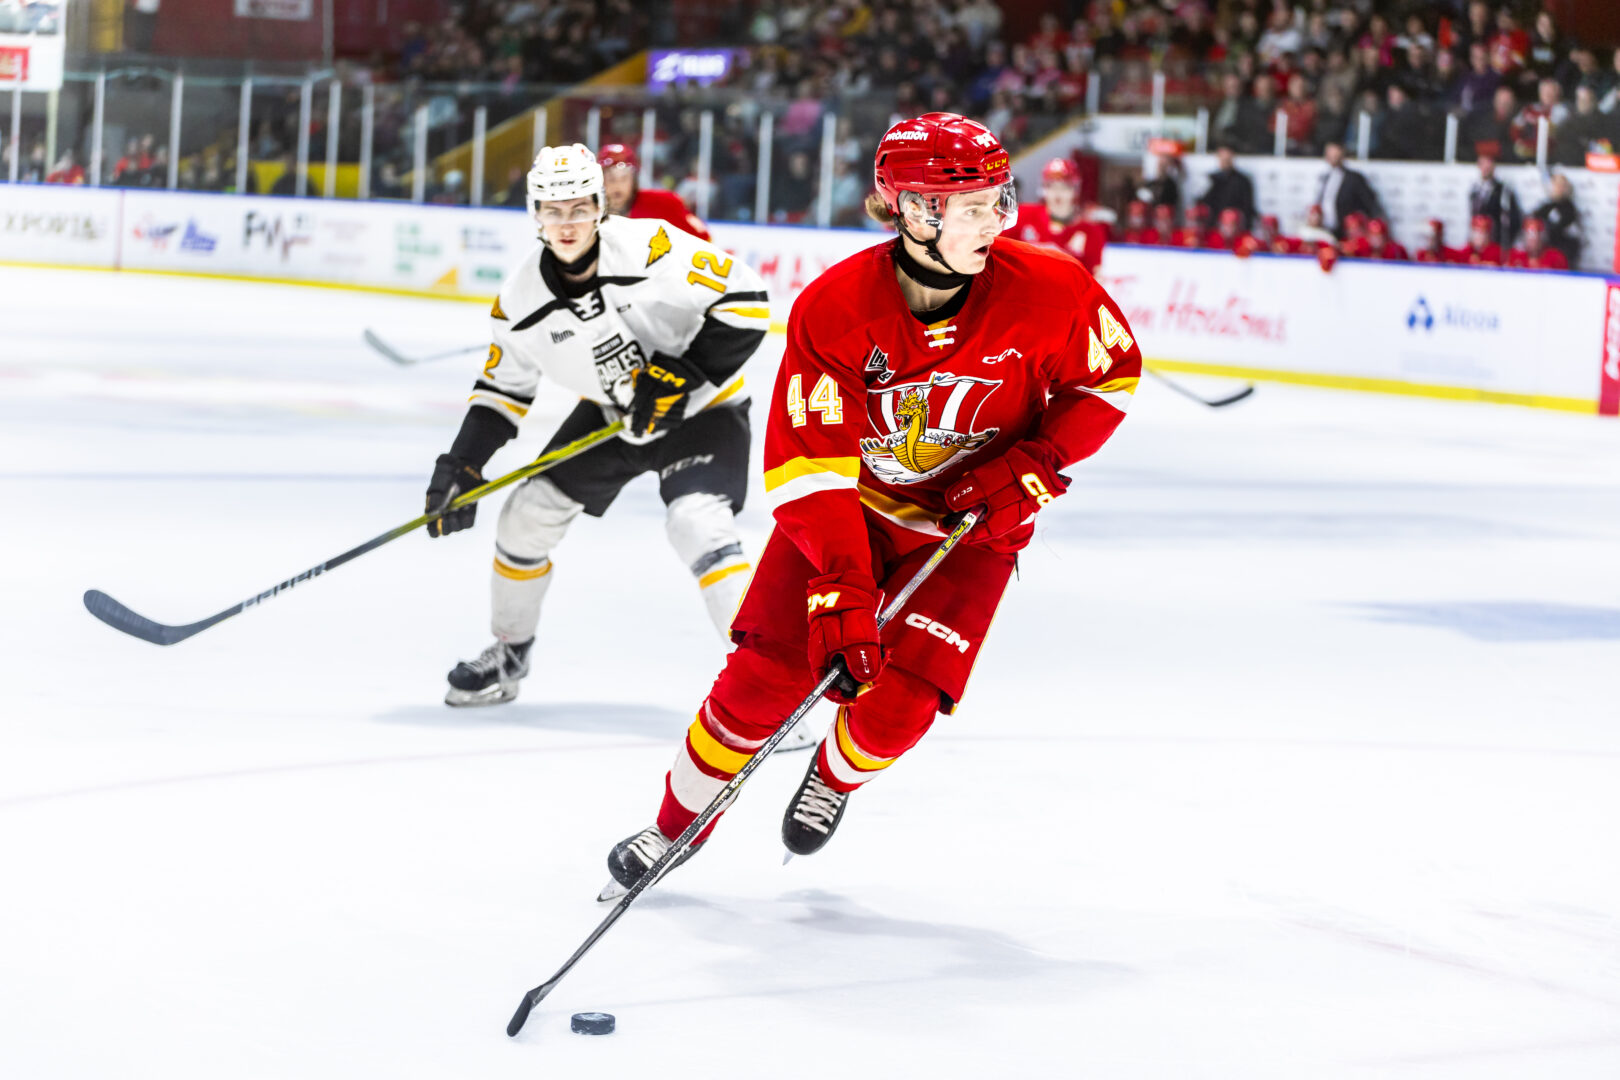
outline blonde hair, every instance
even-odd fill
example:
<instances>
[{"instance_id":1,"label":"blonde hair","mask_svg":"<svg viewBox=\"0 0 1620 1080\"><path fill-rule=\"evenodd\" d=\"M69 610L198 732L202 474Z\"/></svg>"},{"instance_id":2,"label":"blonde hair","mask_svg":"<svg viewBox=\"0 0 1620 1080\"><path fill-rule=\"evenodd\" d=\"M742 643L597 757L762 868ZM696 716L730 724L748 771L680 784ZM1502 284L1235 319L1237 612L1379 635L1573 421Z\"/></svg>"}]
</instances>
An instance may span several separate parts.
<instances>
[{"instance_id":1,"label":"blonde hair","mask_svg":"<svg viewBox=\"0 0 1620 1080\"><path fill-rule=\"evenodd\" d=\"M864 207L868 216L875 221L889 227L893 228L893 218L883 197L876 192L871 192L865 199Z\"/></svg>"}]
</instances>

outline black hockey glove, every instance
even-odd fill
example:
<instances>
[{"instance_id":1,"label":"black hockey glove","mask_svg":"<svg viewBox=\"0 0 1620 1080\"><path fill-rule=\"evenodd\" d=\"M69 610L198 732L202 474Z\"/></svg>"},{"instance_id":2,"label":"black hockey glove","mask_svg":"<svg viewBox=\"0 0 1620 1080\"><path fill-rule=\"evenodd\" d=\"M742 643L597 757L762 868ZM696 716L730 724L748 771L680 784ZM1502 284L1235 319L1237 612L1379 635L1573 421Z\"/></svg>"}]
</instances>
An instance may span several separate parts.
<instances>
[{"instance_id":1,"label":"black hockey glove","mask_svg":"<svg viewBox=\"0 0 1620 1080\"><path fill-rule=\"evenodd\" d=\"M458 495L482 485L485 481L478 467L449 453L438 456L426 495L425 506L426 513L438 513ZM474 524L477 504L473 503L449 512L427 524L429 537L437 537L469 528Z\"/></svg>"},{"instance_id":2,"label":"black hockey glove","mask_svg":"<svg viewBox=\"0 0 1620 1080\"><path fill-rule=\"evenodd\" d=\"M705 382L705 375L682 359L655 352L648 363L637 371L627 420L630 434L637 439L645 439L675 428L684 417L687 402L692 392Z\"/></svg>"}]
</instances>

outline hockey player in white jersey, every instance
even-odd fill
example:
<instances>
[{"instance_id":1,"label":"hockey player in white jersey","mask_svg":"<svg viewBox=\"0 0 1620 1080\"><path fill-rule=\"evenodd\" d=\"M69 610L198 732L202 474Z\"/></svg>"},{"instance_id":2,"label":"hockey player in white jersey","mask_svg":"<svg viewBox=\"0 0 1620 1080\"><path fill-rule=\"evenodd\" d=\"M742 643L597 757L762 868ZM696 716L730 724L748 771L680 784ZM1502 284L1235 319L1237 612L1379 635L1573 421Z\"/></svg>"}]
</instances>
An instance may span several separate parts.
<instances>
[{"instance_id":1,"label":"hockey player in white jersey","mask_svg":"<svg viewBox=\"0 0 1620 1080\"><path fill-rule=\"evenodd\" d=\"M437 459L425 500L430 513L484 481L481 469L516 432L543 375L582 398L547 446L562 446L623 417L624 433L521 484L500 511L491 584L493 645L451 670L446 702L455 707L512 701L531 666L531 647L553 568L551 557L571 522L582 512L600 517L629 480L651 470L659 476L669 540L693 576L713 622L725 638L751 569L733 521L746 496L750 433L742 369L769 329L769 299L759 276L743 262L659 220L606 217L602 170L589 149L578 144L543 149L528 176L526 201L541 241L506 279L491 313L493 343L451 450ZM430 523L429 534L437 537L473 525L475 503Z\"/></svg>"}]
</instances>

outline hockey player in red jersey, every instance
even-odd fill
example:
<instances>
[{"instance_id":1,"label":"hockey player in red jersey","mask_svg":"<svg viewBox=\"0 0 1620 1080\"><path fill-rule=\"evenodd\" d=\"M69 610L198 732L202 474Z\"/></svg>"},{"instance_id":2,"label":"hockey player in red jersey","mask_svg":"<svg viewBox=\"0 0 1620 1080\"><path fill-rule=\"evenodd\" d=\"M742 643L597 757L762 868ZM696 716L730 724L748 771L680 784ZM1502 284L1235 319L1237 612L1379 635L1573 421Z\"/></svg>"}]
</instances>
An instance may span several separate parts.
<instances>
[{"instance_id":1,"label":"hockey player in red jersey","mask_svg":"<svg viewBox=\"0 0 1620 1080\"><path fill-rule=\"evenodd\" d=\"M660 218L706 241L713 240L705 225L674 192L655 188L643 189L638 186L639 162L635 153L627 144L613 143L602 147L598 157L604 173L604 192L610 213L635 218Z\"/></svg>"},{"instance_id":2,"label":"hockey player in red jersey","mask_svg":"<svg viewBox=\"0 0 1620 1080\"><path fill-rule=\"evenodd\" d=\"M1132 200L1127 209L1126 218L1118 233L1118 239L1123 243L1153 245L1161 242L1158 232L1149 222L1147 203L1141 200Z\"/></svg>"},{"instance_id":3,"label":"hockey player in red jersey","mask_svg":"<svg viewBox=\"0 0 1620 1080\"><path fill-rule=\"evenodd\" d=\"M1027 242L1055 247L1078 259L1089 272L1096 273L1108 238L1108 229L1104 223L1088 220L1080 196L1080 174L1073 162L1066 158L1054 158L1042 170L1041 203L1019 205L1016 232L1018 238Z\"/></svg>"},{"instance_id":4,"label":"hockey player in red jersey","mask_svg":"<svg viewBox=\"0 0 1620 1080\"><path fill-rule=\"evenodd\" d=\"M1246 256L1254 251L1252 239L1242 228L1242 212L1235 208L1223 209L1219 216L1216 228L1207 234L1203 245L1206 249L1231 251Z\"/></svg>"},{"instance_id":5,"label":"hockey player in red jersey","mask_svg":"<svg viewBox=\"0 0 1620 1080\"><path fill-rule=\"evenodd\" d=\"M1569 266L1567 259L1561 252L1548 246L1546 240L1546 224L1542 219L1534 217L1525 218L1522 233L1525 247L1512 249L1508 254L1507 266L1514 268L1568 270Z\"/></svg>"},{"instance_id":6,"label":"hockey player in red jersey","mask_svg":"<svg viewBox=\"0 0 1620 1080\"><path fill-rule=\"evenodd\" d=\"M1151 238L1144 238L1143 243L1149 243L1161 246L1169 246L1173 241L1178 231L1175 224L1175 208L1169 204L1156 204L1153 209L1153 227L1151 231Z\"/></svg>"},{"instance_id":7,"label":"hockey player in red jersey","mask_svg":"<svg viewBox=\"0 0 1620 1080\"><path fill-rule=\"evenodd\" d=\"M1411 260L1406 248L1390 237L1388 223L1380 218L1372 218L1367 225L1367 253L1364 257L1375 260L1407 262Z\"/></svg>"},{"instance_id":8,"label":"hockey player in red jersey","mask_svg":"<svg viewBox=\"0 0 1620 1080\"><path fill-rule=\"evenodd\" d=\"M1469 265L1501 266L1504 262L1500 246L1493 240L1494 221L1486 215L1475 215L1471 221L1468 246L1460 253L1459 262Z\"/></svg>"},{"instance_id":9,"label":"hockey player in red jersey","mask_svg":"<svg viewBox=\"0 0 1620 1080\"><path fill-rule=\"evenodd\" d=\"M958 703L1020 551L1032 538L1037 513L1069 487L1062 470L1098 451L1122 421L1141 374L1141 354L1120 308L1075 260L999 234L1017 222L1008 153L988 129L954 113L930 113L889 128L876 150L877 210L901 235L837 263L809 286L794 304L767 424L764 486L777 524L732 626L738 645L701 706L669 773L656 823L616 845L607 860L616 883L630 889L829 671L842 674L829 694L841 707L783 818L783 839L790 852L808 855L827 843L857 789L892 764ZM878 604L910 578L936 548L950 514L976 508L985 516L910 600L903 616L877 631Z\"/></svg>"},{"instance_id":10,"label":"hockey player in red jersey","mask_svg":"<svg viewBox=\"0 0 1620 1080\"><path fill-rule=\"evenodd\" d=\"M1440 219L1435 218L1428 220L1425 246L1416 252L1414 261L1431 264L1446 264L1460 261L1458 253L1444 246L1444 222Z\"/></svg>"},{"instance_id":11,"label":"hockey player in red jersey","mask_svg":"<svg viewBox=\"0 0 1620 1080\"><path fill-rule=\"evenodd\" d=\"M1208 233L1209 213L1207 205L1195 202L1188 208L1185 224L1171 235L1169 242L1171 246L1192 249L1203 248Z\"/></svg>"}]
</instances>

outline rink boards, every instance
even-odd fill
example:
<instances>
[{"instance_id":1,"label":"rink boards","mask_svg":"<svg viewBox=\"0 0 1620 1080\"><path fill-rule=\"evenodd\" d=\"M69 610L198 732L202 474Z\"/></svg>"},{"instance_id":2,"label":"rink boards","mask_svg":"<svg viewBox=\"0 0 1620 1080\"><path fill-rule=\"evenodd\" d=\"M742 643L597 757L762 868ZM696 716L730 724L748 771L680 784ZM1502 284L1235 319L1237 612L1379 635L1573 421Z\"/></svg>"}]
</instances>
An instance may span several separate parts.
<instances>
[{"instance_id":1,"label":"rink boards","mask_svg":"<svg viewBox=\"0 0 1620 1080\"><path fill-rule=\"evenodd\" d=\"M1105 257L1101 278L1123 306L1150 363L1160 369L1361 390L1512 403L1611 416L1620 410L1620 279L1596 275L1344 262L1324 273L1314 260L1113 246ZM0 262L246 278L487 301L512 265L535 243L525 215L504 210L158 192L0 186ZM722 224L713 227L717 241L757 268L769 286L778 329L803 286L837 261L884 238L881 232Z\"/></svg>"}]
</instances>

